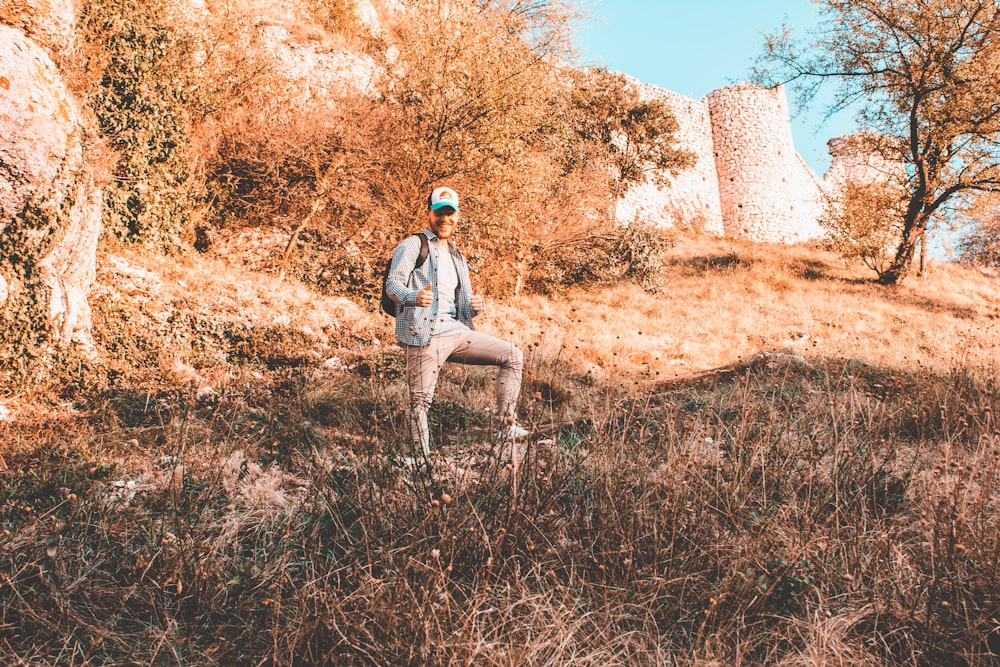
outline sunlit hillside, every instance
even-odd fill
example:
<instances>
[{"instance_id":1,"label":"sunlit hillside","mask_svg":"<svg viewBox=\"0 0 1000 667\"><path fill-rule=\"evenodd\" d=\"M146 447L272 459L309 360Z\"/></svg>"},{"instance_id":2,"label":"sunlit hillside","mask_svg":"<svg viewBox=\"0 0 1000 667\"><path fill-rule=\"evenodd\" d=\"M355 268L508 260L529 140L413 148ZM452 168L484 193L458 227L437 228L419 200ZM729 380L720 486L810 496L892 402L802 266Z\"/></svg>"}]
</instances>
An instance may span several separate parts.
<instances>
[{"instance_id":1,"label":"sunlit hillside","mask_svg":"<svg viewBox=\"0 0 1000 667\"><path fill-rule=\"evenodd\" d=\"M730 666L982 666L1000 664L1000 468L998 323L997 224L996 188L997 6L988 2L825 2L829 29L806 60L786 32L765 44L774 69L695 101L577 61L572 37L589 4L572 0L83 0L0 4L0 600L0 665ZM518 344L526 360L516 417L496 414L495 397L517 370L445 364L429 411L430 453L411 441L407 361L377 301L385 262L399 242L425 225L429 191L445 183L461 194L461 220L448 217L486 307L476 327ZM832 143L831 179L817 179L791 147L785 92L766 77L833 76L844 63L866 68L841 91L877 129ZM925 276L915 270L934 233L962 222L974 233L954 240L964 263L931 263Z\"/></svg>"},{"instance_id":2,"label":"sunlit hillside","mask_svg":"<svg viewBox=\"0 0 1000 667\"><path fill-rule=\"evenodd\" d=\"M893 289L874 286L864 272L823 251L703 239L679 239L653 289L625 283L493 301L480 327L511 337L527 352L528 367L519 411L534 433L513 453L496 442L490 370L446 369L432 413L434 473L408 469L402 356L392 343L391 322L368 306L196 254L170 258L119 248L102 257L94 316L102 363L68 369L58 380L6 399L0 430L1 657L8 664L692 664L989 664L998 647L994 617L997 540L996 341L996 276L952 265L932 265L929 275Z\"/></svg>"},{"instance_id":3,"label":"sunlit hillside","mask_svg":"<svg viewBox=\"0 0 1000 667\"><path fill-rule=\"evenodd\" d=\"M547 317L557 324L558 334L541 336L542 350L553 356L562 345L574 351L566 361L587 360L621 378L664 379L737 363L760 353L788 353L813 358L855 358L870 364L907 371L927 369L942 373L959 366L992 369L997 362L995 336L1000 307L996 297L998 276L946 264L933 264L927 278L913 280L898 288L886 289L873 284L873 275L862 267L851 267L834 255L799 247L704 239L682 244L668 255L658 291L648 293L629 286L568 292L564 299L528 299L505 306L491 327L517 331L525 342L552 330Z\"/></svg>"}]
</instances>

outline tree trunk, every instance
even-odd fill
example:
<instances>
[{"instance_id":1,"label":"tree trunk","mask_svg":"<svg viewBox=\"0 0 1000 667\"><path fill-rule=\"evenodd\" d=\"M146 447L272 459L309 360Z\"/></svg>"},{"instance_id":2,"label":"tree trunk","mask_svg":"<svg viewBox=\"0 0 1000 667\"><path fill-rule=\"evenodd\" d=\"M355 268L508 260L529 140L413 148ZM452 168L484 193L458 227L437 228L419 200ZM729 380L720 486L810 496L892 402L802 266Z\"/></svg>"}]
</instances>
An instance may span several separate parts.
<instances>
[{"instance_id":1,"label":"tree trunk","mask_svg":"<svg viewBox=\"0 0 1000 667\"><path fill-rule=\"evenodd\" d=\"M878 283L885 285L894 285L899 283L909 274L916 251L916 246L925 233L928 216L922 212L917 199L910 207L904 221L902 238L896 252L892 263L888 269L879 275Z\"/></svg>"},{"instance_id":2,"label":"tree trunk","mask_svg":"<svg viewBox=\"0 0 1000 667\"><path fill-rule=\"evenodd\" d=\"M920 235L920 249L918 271L918 277L923 278L927 275L926 267L927 247L927 240L926 231Z\"/></svg>"},{"instance_id":3,"label":"tree trunk","mask_svg":"<svg viewBox=\"0 0 1000 667\"><path fill-rule=\"evenodd\" d=\"M893 261L889 268L878 276L878 283L885 285L894 285L899 283L909 272L915 252L915 243L911 235L904 235L904 238L898 247Z\"/></svg>"},{"instance_id":4,"label":"tree trunk","mask_svg":"<svg viewBox=\"0 0 1000 667\"><path fill-rule=\"evenodd\" d=\"M285 247L279 272L278 281L283 281L291 262L291 258L296 246L297 239L302 230L306 227L320 209L323 203L323 197L317 196L314 200L310 212L293 231Z\"/></svg>"}]
</instances>

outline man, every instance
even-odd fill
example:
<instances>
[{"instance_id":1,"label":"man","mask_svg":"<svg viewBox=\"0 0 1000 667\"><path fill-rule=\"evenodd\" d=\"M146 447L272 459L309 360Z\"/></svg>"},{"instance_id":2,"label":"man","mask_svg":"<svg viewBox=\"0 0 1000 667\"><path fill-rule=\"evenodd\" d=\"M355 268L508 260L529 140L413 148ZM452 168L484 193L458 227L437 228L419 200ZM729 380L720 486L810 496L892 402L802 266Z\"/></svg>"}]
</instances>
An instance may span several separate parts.
<instances>
[{"instance_id":1,"label":"man","mask_svg":"<svg viewBox=\"0 0 1000 667\"><path fill-rule=\"evenodd\" d=\"M429 194L427 205L427 229L422 232L428 243L427 259L418 267L422 241L416 235L408 237L396 247L386 281L386 293L398 304L395 330L398 343L405 351L410 400L408 417L412 438L427 458L430 454L427 413L432 401L440 369L445 361L477 365L494 365L499 367L496 383L497 410L503 421L500 438L509 440L526 436L528 432L516 422L515 410L522 377L523 353L514 344L474 330L472 319L486 308L484 298L472 288L467 263L451 240L460 219L458 195L452 188L438 187Z\"/></svg>"}]
</instances>

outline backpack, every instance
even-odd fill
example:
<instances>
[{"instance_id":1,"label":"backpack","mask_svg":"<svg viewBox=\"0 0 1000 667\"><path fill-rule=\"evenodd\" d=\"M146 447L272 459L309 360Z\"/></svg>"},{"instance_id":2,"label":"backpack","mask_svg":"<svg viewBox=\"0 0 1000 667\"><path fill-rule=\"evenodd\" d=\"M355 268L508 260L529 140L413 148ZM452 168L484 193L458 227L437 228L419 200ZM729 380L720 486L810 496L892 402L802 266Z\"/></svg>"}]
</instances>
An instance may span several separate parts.
<instances>
[{"instance_id":1,"label":"backpack","mask_svg":"<svg viewBox=\"0 0 1000 667\"><path fill-rule=\"evenodd\" d=\"M392 258L390 257L383 272L380 304L382 311L393 317L397 317L397 303L391 299L387 293L386 288L386 281L392 265ZM423 233L413 234L420 238L420 249L418 257L415 264L414 269L421 267L427 258L429 250L427 237Z\"/></svg>"}]
</instances>

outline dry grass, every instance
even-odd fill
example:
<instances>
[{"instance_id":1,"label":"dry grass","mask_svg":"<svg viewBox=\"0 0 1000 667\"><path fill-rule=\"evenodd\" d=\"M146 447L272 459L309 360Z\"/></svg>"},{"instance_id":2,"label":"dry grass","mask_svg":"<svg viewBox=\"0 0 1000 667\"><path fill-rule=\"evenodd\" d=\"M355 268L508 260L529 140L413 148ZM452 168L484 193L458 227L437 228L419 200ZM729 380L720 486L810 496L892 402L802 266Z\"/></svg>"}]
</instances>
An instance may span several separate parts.
<instances>
[{"instance_id":1,"label":"dry grass","mask_svg":"<svg viewBox=\"0 0 1000 667\"><path fill-rule=\"evenodd\" d=\"M681 243L668 259L661 293L646 293L626 284L600 290L573 290L558 298L526 297L495 314L493 328L518 332L525 342L541 336L549 352L566 345L575 361L594 362L614 376L651 376L663 379L733 364L764 351L833 358L856 358L871 364L902 369L945 372L958 365L989 369L996 363L996 330L1000 307L996 299L997 279L952 265L932 264L929 278L915 279L891 290L870 283L871 273L846 267L836 256L802 247L770 247L732 241L701 241Z\"/></svg>"},{"instance_id":2,"label":"dry grass","mask_svg":"<svg viewBox=\"0 0 1000 667\"><path fill-rule=\"evenodd\" d=\"M989 665L998 660L999 450L994 278L944 265L898 289L876 287L829 255L805 248L782 248L702 239L685 241L672 252L658 294L626 285L492 304L481 328L514 337L528 353L522 413L538 431L513 458L493 441L490 371L448 368L432 415L437 458L433 475L404 467L402 360L389 344L390 321L337 299L198 257L159 259L121 252L104 258L94 306L105 362L69 367L60 384L7 397L8 418L0 423L0 656L5 664L714 665Z\"/></svg>"}]
</instances>

